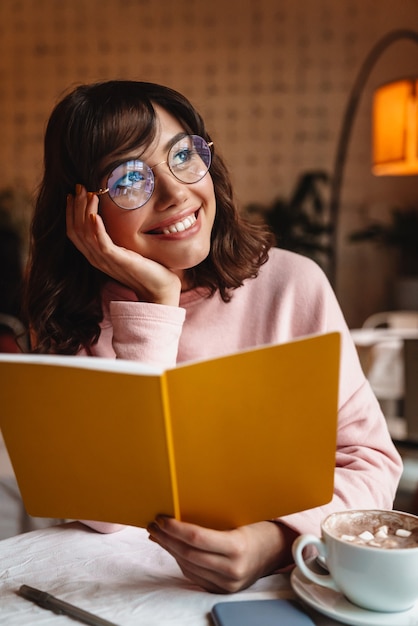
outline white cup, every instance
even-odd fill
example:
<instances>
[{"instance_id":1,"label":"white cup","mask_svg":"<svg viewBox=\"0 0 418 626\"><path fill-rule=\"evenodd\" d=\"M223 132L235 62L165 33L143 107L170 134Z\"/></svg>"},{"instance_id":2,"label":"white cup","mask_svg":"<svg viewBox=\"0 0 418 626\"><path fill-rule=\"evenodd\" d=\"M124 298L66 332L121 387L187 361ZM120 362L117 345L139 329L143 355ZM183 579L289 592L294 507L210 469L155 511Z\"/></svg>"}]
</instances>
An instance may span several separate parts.
<instances>
[{"instance_id":1,"label":"white cup","mask_svg":"<svg viewBox=\"0 0 418 626\"><path fill-rule=\"evenodd\" d=\"M379 510L350 510L333 513L324 520L321 526L322 538L306 534L299 537L293 544L293 554L295 562L304 576L315 583L342 593L354 604L370 610L385 612L399 612L411 608L418 599L418 516L397 511ZM307 565L303 555L303 551L306 546L315 547L324 559L330 575L317 575ZM399 528L411 533L408 538L399 537L394 533ZM367 530L375 537L369 541L357 538ZM387 526L388 539L382 539L377 536L385 534Z\"/></svg>"}]
</instances>

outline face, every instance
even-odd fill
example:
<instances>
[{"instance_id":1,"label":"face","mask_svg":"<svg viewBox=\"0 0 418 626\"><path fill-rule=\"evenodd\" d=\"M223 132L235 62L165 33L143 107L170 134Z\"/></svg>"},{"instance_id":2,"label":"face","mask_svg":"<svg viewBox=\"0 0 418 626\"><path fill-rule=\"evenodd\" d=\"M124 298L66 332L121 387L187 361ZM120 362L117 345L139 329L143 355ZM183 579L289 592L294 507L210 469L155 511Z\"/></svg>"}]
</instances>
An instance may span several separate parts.
<instances>
[{"instance_id":1,"label":"face","mask_svg":"<svg viewBox=\"0 0 418 626\"><path fill-rule=\"evenodd\" d=\"M165 162L174 138L185 131L177 119L160 107L156 106L158 128L155 140L143 153L127 153L126 160L139 158L153 168L155 183L154 192L146 204L138 209L126 210L117 206L107 194L100 196L99 211L108 232L114 243L136 252L165 266L184 279L184 270L194 267L206 258L210 250L210 238L215 216L216 204L213 183L209 172L197 183L189 184L176 180Z\"/></svg>"}]
</instances>

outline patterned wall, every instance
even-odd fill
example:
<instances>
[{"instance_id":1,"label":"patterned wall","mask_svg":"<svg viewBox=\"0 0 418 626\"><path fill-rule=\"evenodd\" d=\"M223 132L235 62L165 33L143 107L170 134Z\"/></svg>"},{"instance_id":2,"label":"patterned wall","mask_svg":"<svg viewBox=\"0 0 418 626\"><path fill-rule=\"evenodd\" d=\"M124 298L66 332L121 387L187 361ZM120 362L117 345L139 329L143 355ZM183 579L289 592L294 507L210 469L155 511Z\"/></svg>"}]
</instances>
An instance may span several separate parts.
<instances>
[{"instance_id":1,"label":"patterned wall","mask_svg":"<svg viewBox=\"0 0 418 626\"><path fill-rule=\"evenodd\" d=\"M331 173L336 143L347 94L364 56L379 37L394 27L418 26L418 0L327 0L2 0L0 7L0 158L3 187L10 184L34 190L41 172L43 132L50 110L65 90L78 83L113 78L149 80L167 84L185 93L202 113L217 144L229 163L241 203L260 202L269 203L278 196L288 197L302 172L319 169ZM369 174L369 108L367 104L373 83L391 78L390 72L418 70L418 52L402 43L381 62L364 95L364 104L358 113L344 189L338 292L349 319L354 323L366 313L361 304L352 305L353 274L370 252L353 252L345 243L345 231L364 215L386 205L392 189L395 198L409 199L415 192L415 181L377 183ZM386 285L379 286L376 298L382 298ZM383 306L380 301L367 306Z\"/></svg>"}]
</instances>

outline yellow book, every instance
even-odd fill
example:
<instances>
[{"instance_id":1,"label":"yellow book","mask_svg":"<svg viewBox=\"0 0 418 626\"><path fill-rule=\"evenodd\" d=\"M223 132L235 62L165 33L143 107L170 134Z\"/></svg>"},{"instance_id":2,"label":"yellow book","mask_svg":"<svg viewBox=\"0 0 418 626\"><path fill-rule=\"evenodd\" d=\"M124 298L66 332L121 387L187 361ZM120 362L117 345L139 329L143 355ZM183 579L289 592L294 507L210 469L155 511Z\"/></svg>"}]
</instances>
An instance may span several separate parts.
<instances>
[{"instance_id":1,"label":"yellow book","mask_svg":"<svg viewBox=\"0 0 418 626\"><path fill-rule=\"evenodd\" d=\"M218 529L226 529L323 505L332 499L336 443L340 334L331 333L302 338L286 344L265 346L218 358L185 364L162 372L139 363L120 360L68 356L0 355L0 425L27 512L34 516L103 521L145 526L159 513Z\"/></svg>"}]
</instances>

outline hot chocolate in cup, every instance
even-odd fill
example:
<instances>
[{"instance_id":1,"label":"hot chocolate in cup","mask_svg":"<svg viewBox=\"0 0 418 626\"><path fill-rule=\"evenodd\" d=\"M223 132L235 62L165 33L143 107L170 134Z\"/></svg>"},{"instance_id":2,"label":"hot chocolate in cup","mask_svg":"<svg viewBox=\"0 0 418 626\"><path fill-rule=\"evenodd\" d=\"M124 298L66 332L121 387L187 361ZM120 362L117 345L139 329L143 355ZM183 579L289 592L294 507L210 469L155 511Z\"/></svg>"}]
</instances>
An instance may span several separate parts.
<instances>
[{"instance_id":1,"label":"hot chocolate in cup","mask_svg":"<svg viewBox=\"0 0 418 626\"><path fill-rule=\"evenodd\" d=\"M302 535L293 543L293 554L296 564L304 575L314 583L333 589L342 593L354 604L370 610L385 612L400 612L411 608L418 600L418 517L408 513L386 510L350 510L333 513L324 520L321 526L322 538L311 535ZM306 546L314 546L325 560L330 575L317 575L307 566L303 556L303 551Z\"/></svg>"}]
</instances>

